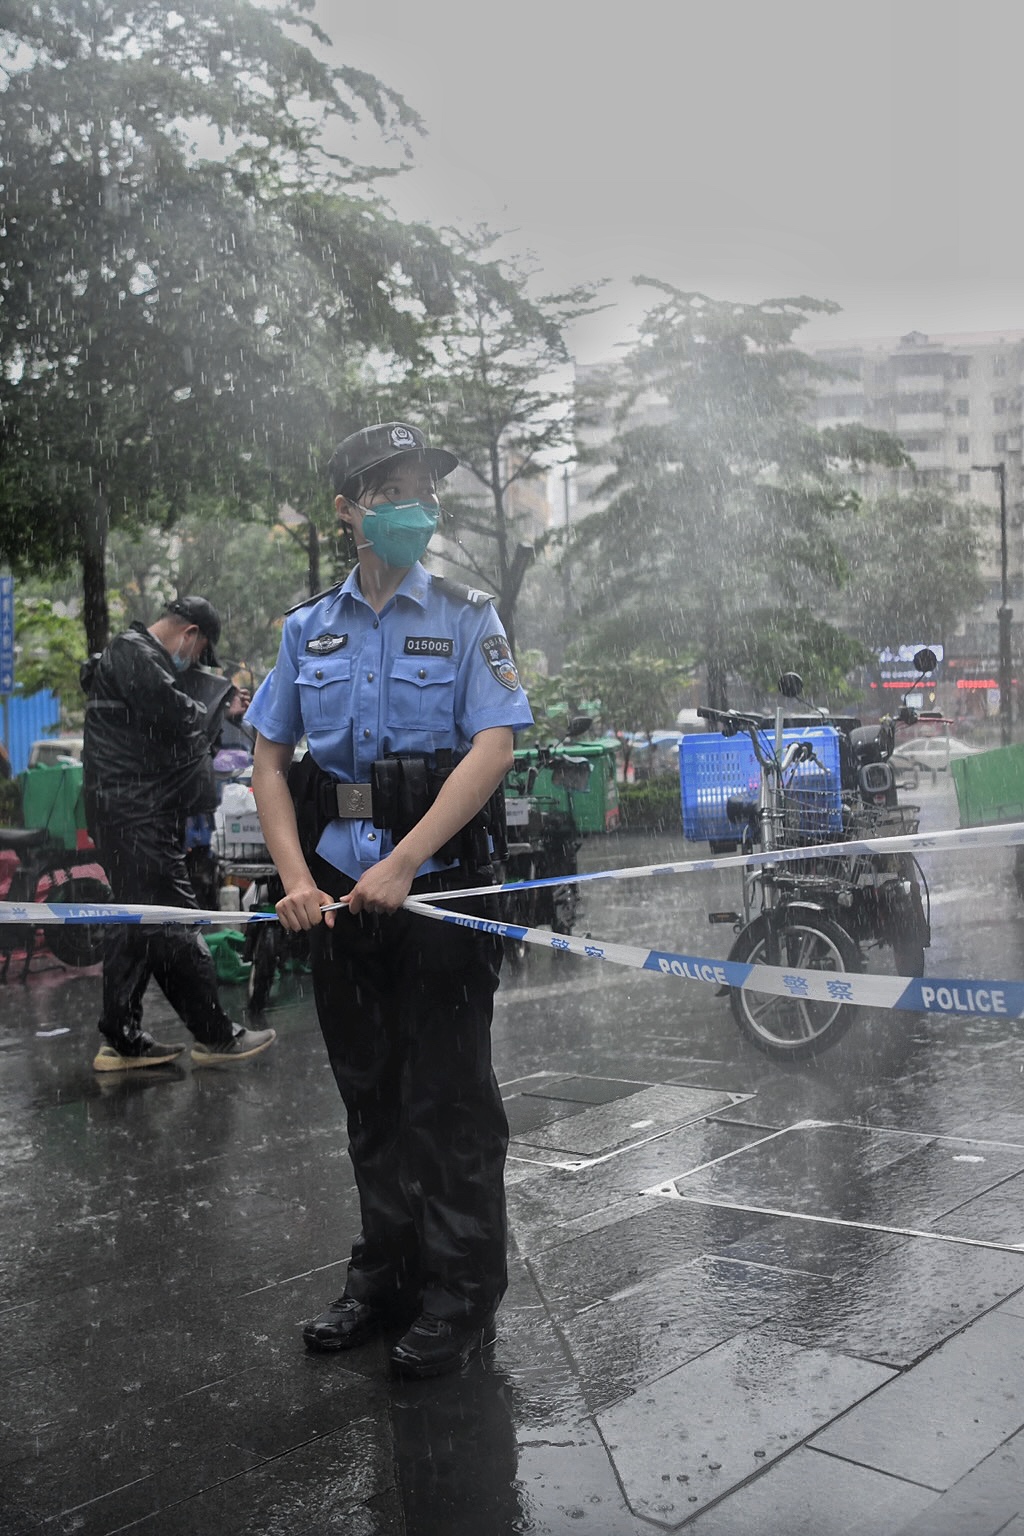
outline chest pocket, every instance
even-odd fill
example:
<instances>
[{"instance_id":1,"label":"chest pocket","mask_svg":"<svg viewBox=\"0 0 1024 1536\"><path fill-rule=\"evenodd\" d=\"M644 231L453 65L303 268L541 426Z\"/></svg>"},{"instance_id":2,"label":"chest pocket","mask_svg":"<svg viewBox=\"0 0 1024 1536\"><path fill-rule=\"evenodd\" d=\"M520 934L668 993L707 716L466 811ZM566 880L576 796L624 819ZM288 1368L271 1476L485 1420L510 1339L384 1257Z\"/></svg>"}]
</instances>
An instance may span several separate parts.
<instances>
[{"instance_id":1,"label":"chest pocket","mask_svg":"<svg viewBox=\"0 0 1024 1536\"><path fill-rule=\"evenodd\" d=\"M401 656L393 661L390 674L387 727L393 730L451 731L454 723L456 668L455 662L449 658Z\"/></svg>"},{"instance_id":2,"label":"chest pocket","mask_svg":"<svg viewBox=\"0 0 1024 1536\"><path fill-rule=\"evenodd\" d=\"M307 731L330 726L340 727L351 716L351 657L309 657L299 658L298 681L302 719Z\"/></svg>"}]
</instances>

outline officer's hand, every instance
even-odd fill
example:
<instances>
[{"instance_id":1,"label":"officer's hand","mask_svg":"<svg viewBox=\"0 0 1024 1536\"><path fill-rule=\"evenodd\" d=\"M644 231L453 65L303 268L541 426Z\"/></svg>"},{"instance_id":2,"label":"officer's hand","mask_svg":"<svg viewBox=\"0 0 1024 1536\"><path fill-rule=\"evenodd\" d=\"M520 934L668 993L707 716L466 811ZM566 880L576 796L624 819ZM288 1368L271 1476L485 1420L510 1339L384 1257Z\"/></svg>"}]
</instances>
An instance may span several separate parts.
<instances>
[{"instance_id":1,"label":"officer's hand","mask_svg":"<svg viewBox=\"0 0 1024 1536\"><path fill-rule=\"evenodd\" d=\"M411 870L393 853L364 873L350 894L348 909L353 915L362 910L388 916L399 909L409 894L415 870Z\"/></svg>"},{"instance_id":2,"label":"officer's hand","mask_svg":"<svg viewBox=\"0 0 1024 1536\"><path fill-rule=\"evenodd\" d=\"M334 927L335 915L334 911L323 913L320 908L331 903L336 899L320 889L310 880L308 884L296 887L277 903L275 909L280 921L285 928L293 932L304 931L316 926L322 921L329 927Z\"/></svg>"}]
</instances>

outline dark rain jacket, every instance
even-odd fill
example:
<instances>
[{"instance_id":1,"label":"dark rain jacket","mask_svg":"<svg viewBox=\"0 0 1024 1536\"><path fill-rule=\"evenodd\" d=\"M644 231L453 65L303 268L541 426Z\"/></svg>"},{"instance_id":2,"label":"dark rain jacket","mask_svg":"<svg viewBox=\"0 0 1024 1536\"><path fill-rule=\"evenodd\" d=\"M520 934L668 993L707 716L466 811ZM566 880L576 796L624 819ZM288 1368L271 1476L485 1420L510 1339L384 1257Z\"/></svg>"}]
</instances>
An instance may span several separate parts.
<instances>
[{"instance_id":1,"label":"dark rain jacket","mask_svg":"<svg viewBox=\"0 0 1024 1536\"><path fill-rule=\"evenodd\" d=\"M177 674L169 652L137 621L82 667L81 682L87 696L83 754L85 803L90 828L97 820L135 822L171 814L182 817L213 808L216 802L212 764L210 722L206 706L186 691L188 674Z\"/></svg>"}]
</instances>

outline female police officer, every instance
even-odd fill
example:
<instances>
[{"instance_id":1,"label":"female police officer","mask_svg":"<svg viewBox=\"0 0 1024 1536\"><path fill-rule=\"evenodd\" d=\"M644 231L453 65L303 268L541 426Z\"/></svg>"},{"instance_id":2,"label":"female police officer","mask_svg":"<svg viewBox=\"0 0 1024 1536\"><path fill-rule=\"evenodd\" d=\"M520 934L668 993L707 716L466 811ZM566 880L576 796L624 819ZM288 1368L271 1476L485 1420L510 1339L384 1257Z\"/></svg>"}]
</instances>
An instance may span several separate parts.
<instances>
[{"instance_id":1,"label":"female police officer","mask_svg":"<svg viewBox=\"0 0 1024 1536\"><path fill-rule=\"evenodd\" d=\"M490 1025L500 962L500 940L399 910L408 894L479 883L473 869L452 862L460 832L483 809L511 765L513 730L532 721L506 638L488 597L428 574L419 562L438 520L436 485L459 461L404 424L387 423L358 431L340 444L330 462L339 520L354 541L359 563L344 583L288 613L277 662L246 716L258 729L253 786L267 843L287 893L276 909L290 930L312 929L313 978L320 1025L347 1114L350 1151L359 1192L362 1229L353 1245L344 1294L303 1330L308 1349L333 1350L355 1347L392 1322L412 1323L390 1353L393 1369L425 1377L455 1369L493 1335L492 1316L506 1286L503 1170L508 1130L490 1058ZM419 817L389 833L371 820L370 782L398 772ZM296 812L287 782L294 746L305 733L310 751ZM335 914L320 909L344 895L348 904ZM452 768L437 789L440 764Z\"/></svg>"}]
</instances>

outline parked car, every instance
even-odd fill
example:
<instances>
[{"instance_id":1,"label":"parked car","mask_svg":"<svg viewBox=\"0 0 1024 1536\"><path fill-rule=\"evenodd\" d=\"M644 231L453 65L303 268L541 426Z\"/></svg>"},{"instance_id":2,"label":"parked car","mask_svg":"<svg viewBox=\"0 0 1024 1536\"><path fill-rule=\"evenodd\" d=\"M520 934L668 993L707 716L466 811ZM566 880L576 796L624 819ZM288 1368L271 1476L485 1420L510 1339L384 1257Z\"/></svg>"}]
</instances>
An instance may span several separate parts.
<instances>
[{"instance_id":1,"label":"parked car","mask_svg":"<svg viewBox=\"0 0 1024 1536\"><path fill-rule=\"evenodd\" d=\"M894 775L896 790L914 791L919 787L920 779L920 767L913 759L900 752L891 754L888 760Z\"/></svg>"},{"instance_id":2,"label":"parked car","mask_svg":"<svg viewBox=\"0 0 1024 1536\"><path fill-rule=\"evenodd\" d=\"M64 736L37 740L31 745L28 763L29 768L81 762L83 749L83 738L79 736Z\"/></svg>"},{"instance_id":3,"label":"parked car","mask_svg":"<svg viewBox=\"0 0 1024 1536\"><path fill-rule=\"evenodd\" d=\"M982 749L968 744L954 737L936 736L932 737L917 737L897 742L897 754L922 767L934 770L947 770L950 761L979 753Z\"/></svg>"}]
</instances>

